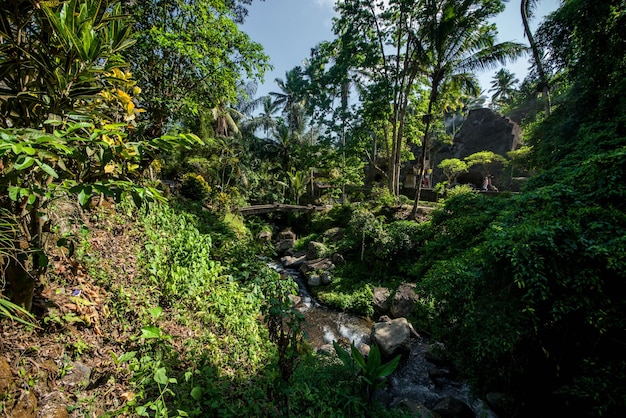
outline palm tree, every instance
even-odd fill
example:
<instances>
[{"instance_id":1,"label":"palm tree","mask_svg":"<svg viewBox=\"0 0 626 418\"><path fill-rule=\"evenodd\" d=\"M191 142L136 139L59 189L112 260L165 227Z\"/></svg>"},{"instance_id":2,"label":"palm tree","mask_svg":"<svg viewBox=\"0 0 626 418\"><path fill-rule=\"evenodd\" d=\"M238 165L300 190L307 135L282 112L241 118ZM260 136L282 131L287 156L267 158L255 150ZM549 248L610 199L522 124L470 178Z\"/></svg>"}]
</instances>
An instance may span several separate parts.
<instances>
[{"instance_id":1,"label":"palm tree","mask_svg":"<svg viewBox=\"0 0 626 418\"><path fill-rule=\"evenodd\" d=\"M302 92L301 84L303 79L302 74L302 70L299 66L286 72L286 81L276 77L275 81L282 92L270 92L269 95L274 97L276 105L283 107L283 111L286 117L289 128L293 131L298 131L302 125L304 118L305 107L307 100L306 96Z\"/></svg>"},{"instance_id":2,"label":"palm tree","mask_svg":"<svg viewBox=\"0 0 626 418\"><path fill-rule=\"evenodd\" d=\"M262 129L265 136L267 138L272 129L276 128L277 122L276 117L280 109L280 105L277 101L273 100L271 96L264 96L259 99L263 106L263 110L255 117L250 120L247 124L250 129L254 131L258 129Z\"/></svg>"},{"instance_id":3,"label":"palm tree","mask_svg":"<svg viewBox=\"0 0 626 418\"><path fill-rule=\"evenodd\" d=\"M236 110L221 103L221 104L209 110L212 120L214 123L214 132L216 137L227 137L233 134L239 134L239 129L237 121L246 117Z\"/></svg>"},{"instance_id":4,"label":"palm tree","mask_svg":"<svg viewBox=\"0 0 626 418\"><path fill-rule=\"evenodd\" d=\"M533 56L533 60L539 77L539 82L538 91L542 91L546 102L545 109L545 115L549 116L551 111L550 94L550 87L542 62L542 55L530 29L529 23L529 19L532 18L533 12L539 0L521 0L520 8L525 35L528 39Z\"/></svg>"},{"instance_id":5,"label":"palm tree","mask_svg":"<svg viewBox=\"0 0 626 418\"><path fill-rule=\"evenodd\" d=\"M491 98L492 103L498 105L508 104L511 100L513 95L516 91L515 86L519 81L512 72L502 67L492 78L490 92L494 92Z\"/></svg>"},{"instance_id":6,"label":"palm tree","mask_svg":"<svg viewBox=\"0 0 626 418\"><path fill-rule=\"evenodd\" d=\"M447 82L466 86L467 90L478 90L477 86L472 86L474 79L470 71L478 69L485 69L507 60L519 57L526 49L522 44L510 42L495 44L495 34L486 21L499 11L474 0L424 0L420 20L420 25L412 39L421 53L417 63L428 81L430 89L427 114L423 117L425 124L419 170L419 181L412 214L416 216L426 165L426 157L429 146L430 134L433 117L432 113L439 99L441 89Z\"/></svg>"}]
</instances>

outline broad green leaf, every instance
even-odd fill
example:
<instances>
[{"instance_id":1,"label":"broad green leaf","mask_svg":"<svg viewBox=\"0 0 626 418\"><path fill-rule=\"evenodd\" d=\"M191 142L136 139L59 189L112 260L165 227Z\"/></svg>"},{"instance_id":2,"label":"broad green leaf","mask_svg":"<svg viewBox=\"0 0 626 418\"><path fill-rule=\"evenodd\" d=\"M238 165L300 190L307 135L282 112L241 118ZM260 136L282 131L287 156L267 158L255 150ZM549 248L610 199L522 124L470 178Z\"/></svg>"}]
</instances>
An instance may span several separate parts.
<instances>
[{"instance_id":1,"label":"broad green leaf","mask_svg":"<svg viewBox=\"0 0 626 418\"><path fill-rule=\"evenodd\" d=\"M22 152L26 154L31 156L36 154L37 152L37 150L29 146L24 145L22 148Z\"/></svg>"},{"instance_id":2,"label":"broad green leaf","mask_svg":"<svg viewBox=\"0 0 626 418\"><path fill-rule=\"evenodd\" d=\"M161 336L161 332L160 328L152 326L151 326L141 328L142 333L141 337L148 339L155 339L160 337Z\"/></svg>"},{"instance_id":3,"label":"broad green leaf","mask_svg":"<svg viewBox=\"0 0 626 418\"><path fill-rule=\"evenodd\" d=\"M8 188L8 194L10 199L14 201L16 201L20 198L24 196L29 194L29 190L20 187L14 186Z\"/></svg>"},{"instance_id":4,"label":"broad green leaf","mask_svg":"<svg viewBox=\"0 0 626 418\"><path fill-rule=\"evenodd\" d=\"M203 391L202 387L198 386L196 386L191 390L191 394L190 392L192 398L199 401L202 397Z\"/></svg>"},{"instance_id":5,"label":"broad green leaf","mask_svg":"<svg viewBox=\"0 0 626 418\"><path fill-rule=\"evenodd\" d=\"M27 156L22 158L22 157L18 158L18 159L14 165L15 170L22 170L26 169L30 167L34 164L36 160L31 157Z\"/></svg>"},{"instance_id":6,"label":"broad green leaf","mask_svg":"<svg viewBox=\"0 0 626 418\"><path fill-rule=\"evenodd\" d=\"M131 352L126 352L124 353L117 359L119 363L127 362L128 361L136 357L137 352L135 351L129 351Z\"/></svg>"},{"instance_id":7,"label":"broad green leaf","mask_svg":"<svg viewBox=\"0 0 626 418\"><path fill-rule=\"evenodd\" d=\"M91 196L92 188L89 186L85 186L87 187L82 187L79 193L78 194L78 199L81 206L85 206L88 202Z\"/></svg>"},{"instance_id":8,"label":"broad green leaf","mask_svg":"<svg viewBox=\"0 0 626 418\"><path fill-rule=\"evenodd\" d=\"M154 375L154 380L158 383L164 385L168 384L168 379L165 368L158 368Z\"/></svg>"},{"instance_id":9,"label":"broad green leaf","mask_svg":"<svg viewBox=\"0 0 626 418\"><path fill-rule=\"evenodd\" d=\"M41 162L37 160L37 163L41 169L54 178L58 178L59 177L55 170L52 167L45 163Z\"/></svg>"},{"instance_id":10,"label":"broad green leaf","mask_svg":"<svg viewBox=\"0 0 626 418\"><path fill-rule=\"evenodd\" d=\"M366 364L365 360L363 356L360 352L354 345L354 343L351 344L352 357L362 370L366 370Z\"/></svg>"},{"instance_id":11,"label":"broad green leaf","mask_svg":"<svg viewBox=\"0 0 626 418\"><path fill-rule=\"evenodd\" d=\"M9 187L8 189L8 193L9 197L12 201L17 201L20 187Z\"/></svg>"},{"instance_id":12,"label":"broad green leaf","mask_svg":"<svg viewBox=\"0 0 626 418\"><path fill-rule=\"evenodd\" d=\"M390 375L394 372L398 365L402 356L398 355L396 357L389 362L383 365L378 368L377 373L378 377L382 378L386 377Z\"/></svg>"},{"instance_id":13,"label":"broad green leaf","mask_svg":"<svg viewBox=\"0 0 626 418\"><path fill-rule=\"evenodd\" d=\"M151 315L154 318L158 318L162 313L162 308L158 306L156 307L150 308L148 311Z\"/></svg>"},{"instance_id":14,"label":"broad green leaf","mask_svg":"<svg viewBox=\"0 0 626 418\"><path fill-rule=\"evenodd\" d=\"M347 366L351 365L353 361L351 358L349 353L335 341L333 341L333 346L335 350L336 353L345 366Z\"/></svg>"},{"instance_id":15,"label":"broad green leaf","mask_svg":"<svg viewBox=\"0 0 626 418\"><path fill-rule=\"evenodd\" d=\"M17 155L17 154L21 154L22 149L23 145L20 143L13 143L15 144L11 144L11 146L13 153Z\"/></svg>"}]
</instances>

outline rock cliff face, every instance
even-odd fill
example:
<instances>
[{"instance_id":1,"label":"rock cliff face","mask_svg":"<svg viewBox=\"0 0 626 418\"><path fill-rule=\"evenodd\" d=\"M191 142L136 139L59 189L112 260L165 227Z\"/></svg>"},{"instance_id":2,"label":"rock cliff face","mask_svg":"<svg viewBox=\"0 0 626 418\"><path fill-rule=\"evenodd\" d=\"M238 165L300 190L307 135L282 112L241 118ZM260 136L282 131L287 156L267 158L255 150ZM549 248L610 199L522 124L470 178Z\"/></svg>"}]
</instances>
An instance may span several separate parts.
<instances>
[{"instance_id":1,"label":"rock cliff face","mask_svg":"<svg viewBox=\"0 0 626 418\"><path fill-rule=\"evenodd\" d=\"M510 119L499 114L490 109L482 108L471 110L454 139L453 145L442 148L433 156L430 165L433 170L434 179L435 183L445 180L445 176L437 166L443 159L457 158L462 160L466 157L480 151L490 151L506 157L507 152L519 148L521 144L521 131L519 125ZM460 178L459 182L471 183L479 188L482 183L482 175L477 171L470 169L470 173ZM502 165L495 165L488 170L493 177L492 183L502 189Z\"/></svg>"}]
</instances>

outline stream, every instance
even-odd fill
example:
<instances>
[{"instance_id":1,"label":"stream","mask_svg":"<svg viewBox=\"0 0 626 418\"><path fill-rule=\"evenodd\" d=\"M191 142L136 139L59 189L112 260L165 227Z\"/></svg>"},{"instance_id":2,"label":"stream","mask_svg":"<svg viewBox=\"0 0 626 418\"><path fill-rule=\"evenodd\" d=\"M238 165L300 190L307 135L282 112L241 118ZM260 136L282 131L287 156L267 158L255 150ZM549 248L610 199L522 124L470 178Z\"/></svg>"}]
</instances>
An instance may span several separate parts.
<instances>
[{"instance_id":1,"label":"stream","mask_svg":"<svg viewBox=\"0 0 626 418\"><path fill-rule=\"evenodd\" d=\"M441 399L451 397L464 402L472 409L476 417L497 418L496 414L481 400L473 396L466 384L443 377L432 380L430 372L437 367L424 357L429 345L427 338L411 338L411 351L408 357L402 360L396 370L388 379L387 388L377 390L376 398L388 407L400 405L422 405L430 410ZM270 263L270 267L282 274L290 276L298 285L300 301L294 306L305 316L305 339L317 350L328 350L333 341L343 339L349 343L353 342L357 348L361 343L370 344L370 334L374 323L369 319L342 312L323 306L310 294L302 274L296 269L284 269L280 262Z\"/></svg>"}]
</instances>

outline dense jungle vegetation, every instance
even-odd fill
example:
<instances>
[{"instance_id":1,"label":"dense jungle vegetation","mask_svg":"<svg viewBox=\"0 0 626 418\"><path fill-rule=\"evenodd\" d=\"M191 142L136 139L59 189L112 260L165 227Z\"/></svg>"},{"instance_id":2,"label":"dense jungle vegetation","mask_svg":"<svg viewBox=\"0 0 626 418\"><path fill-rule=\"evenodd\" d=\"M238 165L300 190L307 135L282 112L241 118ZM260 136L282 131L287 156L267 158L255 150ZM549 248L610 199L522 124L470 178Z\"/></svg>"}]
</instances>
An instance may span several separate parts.
<instances>
[{"instance_id":1,"label":"dense jungle vegetation","mask_svg":"<svg viewBox=\"0 0 626 418\"><path fill-rule=\"evenodd\" d=\"M257 238L272 229L272 219L239 216L240 207L266 202L333 204L329 211L288 216L287 222L298 235L298 249L333 227L345 228L345 235L330 248L346 257L330 285L316 292L320 300L336 308L372 317L372 286L416 283L421 303L411 321L417 330L446 345L446 352L479 397L498 391L506 397L505 417L626 415L626 285L626 173L626 3L622 0L566 0L531 34L527 24L538 1L519 1L530 46L496 40L495 26L488 22L504 9L501 0L392 0L376 6L365 0L338 0L333 41L316 44L304 65L288 71L270 96L255 98L255 84L271 66L261 46L239 29L251 0L73 0L61 1L1 0L0 13L0 416L154 416L247 416L407 416L410 412L385 408L369 395L381 375L315 352L304 341L301 316L292 307L289 295L298 289L266 265L277 256L273 243ZM422 186L431 154L455 138L449 124L484 102L473 70L501 68L494 78L490 107L505 115L519 115L525 146L503 157L483 153L441 165L447 179L434 186L440 197L427 216L420 216ZM520 193L501 192L495 197L453 183L468 166L506 165L511 176L529 176ZM520 84L504 65L526 53L534 68ZM401 195L402 167L409 163L417 167L417 191L409 197Z\"/></svg>"}]
</instances>

